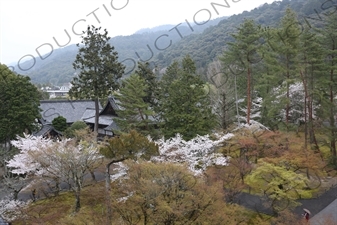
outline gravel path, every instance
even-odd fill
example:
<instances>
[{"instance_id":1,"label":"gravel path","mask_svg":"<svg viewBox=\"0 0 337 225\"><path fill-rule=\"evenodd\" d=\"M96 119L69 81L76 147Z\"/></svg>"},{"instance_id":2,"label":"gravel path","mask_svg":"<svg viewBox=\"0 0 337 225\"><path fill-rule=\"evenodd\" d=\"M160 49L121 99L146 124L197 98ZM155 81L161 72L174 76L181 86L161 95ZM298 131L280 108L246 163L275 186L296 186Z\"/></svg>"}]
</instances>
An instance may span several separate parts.
<instances>
[{"instance_id":1,"label":"gravel path","mask_svg":"<svg viewBox=\"0 0 337 225\"><path fill-rule=\"evenodd\" d=\"M335 200L321 211L310 219L310 225L337 225L337 199Z\"/></svg>"},{"instance_id":2,"label":"gravel path","mask_svg":"<svg viewBox=\"0 0 337 225\"><path fill-rule=\"evenodd\" d=\"M303 213L303 208L310 210L311 214L310 225L337 225L337 186L334 186L318 197L316 198L298 200L302 204L293 210L293 213L301 217ZM236 203L258 212L269 214L272 214L271 210L266 207L264 203L267 200L265 200L259 196L252 195L247 193L242 193L236 198ZM331 220L328 222L323 220L327 220ZM328 216L330 214L333 216Z\"/></svg>"}]
</instances>

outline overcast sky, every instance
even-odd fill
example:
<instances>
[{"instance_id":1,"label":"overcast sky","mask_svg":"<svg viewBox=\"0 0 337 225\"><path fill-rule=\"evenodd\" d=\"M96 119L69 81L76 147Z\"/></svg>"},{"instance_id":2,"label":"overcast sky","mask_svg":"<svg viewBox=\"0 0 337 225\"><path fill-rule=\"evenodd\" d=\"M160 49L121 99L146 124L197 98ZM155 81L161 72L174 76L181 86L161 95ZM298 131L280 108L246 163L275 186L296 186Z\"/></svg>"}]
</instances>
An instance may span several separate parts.
<instances>
[{"instance_id":1,"label":"overcast sky","mask_svg":"<svg viewBox=\"0 0 337 225\"><path fill-rule=\"evenodd\" d=\"M0 62L5 64L16 63L21 59L23 63L24 60L31 59L29 55L38 56L36 49L43 55L58 47L53 37L59 42L59 45L66 45L77 43L80 41L78 34L89 25L101 26L108 29L109 36L113 37L119 35L130 35L142 28L150 28L161 25L168 24L177 25L186 20L191 23L195 20L197 22L240 13L246 10L249 11L265 3L271 3L275 0L226 0L213 0L105 0L0 0ZM65 31L69 34L71 41L67 44L69 40ZM223 6L228 4L230 7Z\"/></svg>"}]
</instances>

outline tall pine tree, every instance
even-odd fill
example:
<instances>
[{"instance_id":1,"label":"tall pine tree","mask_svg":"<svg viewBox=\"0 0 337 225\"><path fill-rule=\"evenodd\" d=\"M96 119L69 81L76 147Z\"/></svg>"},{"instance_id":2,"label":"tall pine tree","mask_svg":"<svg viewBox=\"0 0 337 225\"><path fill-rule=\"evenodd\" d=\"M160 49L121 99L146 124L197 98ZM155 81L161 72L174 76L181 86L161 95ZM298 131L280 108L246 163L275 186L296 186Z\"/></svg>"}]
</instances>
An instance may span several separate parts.
<instances>
[{"instance_id":1,"label":"tall pine tree","mask_svg":"<svg viewBox=\"0 0 337 225\"><path fill-rule=\"evenodd\" d=\"M105 28L104 33L100 33L101 28L96 28L93 26L88 26L86 32L83 32L82 41L81 40L82 45L77 44L79 51L73 64L74 69L80 70L79 75L71 80L72 87L68 94L72 97L79 99L91 99L95 101L95 124L94 131L97 132L98 130L99 103L99 99L106 98L111 95L113 91L118 89L119 85L118 81L124 73L124 67L118 60L118 53L114 51L114 47L109 44L110 37L108 37L108 32Z\"/></svg>"},{"instance_id":2,"label":"tall pine tree","mask_svg":"<svg viewBox=\"0 0 337 225\"><path fill-rule=\"evenodd\" d=\"M301 35L300 41L300 76L303 84L304 90L304 111L303 109L305 132L305 145L306 147L308 140L310 144L314 144L317 150L319 150L319 146L316 140L314 121L314 119L317 115L316 110L318 107L318 103L323 95L322 90L320 83L323 78L324 64L323 59L324 57L323 50L319 42L319 38L316 32L308 26L305 26Z\"/></svg>"},{"instance_id":3,"label":"tall pine tree","mask_svg":"<svg viewBox=\"0 0 337 225\"><path fill-rule=\"evenodd\" d=\"M254 69L261 60L262 59L261 50L261 44L260 42L261 34L260 26L256 25L253 20L248 20L246 19L232 36L234 38L234 42L228 43L228 49L224 51L223 56L221 59L225 67L229 67L232 72L233 72L233 76L237 76L238 74L235 70L239 72L239 86L244 86L246 91L245 97L246 101L246 123L250 125L251 116L252 102L254 89L253 84L253 79Z\"/></svg>"},{"instance_id":4,"label":"tall pine tree","mask_svg":"<svg viewBox=\"0 0 337 225\"><path fill-rule=\"evenodd\" d=\"M210 132L215 125L215 117L211 109L209 97L205 91L205 84L197 74L196 76L196 68L193 60L187 55L182 61L182 66L176 70L177 74L172 74L178 78L172 80L172 82L167 88L167 92L163 94L160 100L161 103L159 108L163 124L162 125L162 129L163 133L166 138L174 137L178 133L182 135L185 140L191 139L197 135L204 135ZM165 76L173 76L164 73L163 80Z\"/></svg>"},{"instance_id":5,"label":"tall pine tree","mask_svg":"<svg viewBox=\"0 0 337 225\"><path fill-rule=\"evenodd\" d=\"M136 69L135 74L139 75L144 80L148 87L146 91L146 95L147 94L144 98L144 100L145 102L150 104L152 108L153 107L154 107L156 103L156 93L158 85L156 74L151 70L150 65L148 62L142 63L140 62L139 61L137 71Z\"/></svg>"},{"instance_id":6,"label":"tall pine tree","mask_svg":"<svg viewBox=\"0 0 337 225\"><path fill-rule=\"evenodd\" d=\"M154 130L154 122L153 118L154 112L150 107L150 103L145 101L147 96L148 86L145 80L138 75L134 74L128 78L123 81L123 84L119 94L116 97L119 102L119 105L121 109L117 112L120 118L116 119L116 122L123 132L128 132L134 130L145 135L153 134L150 132Z\"/></svg>"},{"instance_id":7,"label":"tall pine tree","mask_svg":"<svg viewBox=\"0 0 337 225\"><path fill-rule=\"evenodd\" d=\"M267 51L265 51L265 59L266 73L269 78L263 80L266 82L280 85L276 88L280 92L285 92L284 98L278 100L280 105L284 103L284 114L283 118L288 130L289 122L292 120L290 111L291 107L290 100L290 85L297 81L299 78L299 51L301 30L298 22L296 13L289 8L287 8L284 16L281 20L279 27L276 29L268 29L266 33ZM275 99L269 98L269 101L265 101L264 105L273 103ZM279 110L271 110L271 112L277 111L277 114ZM275 115L269 115L269 117L275 117ZM276 86L270 85L272 87Z\"/></svg>"},{"instance_id":8,"label":"tall pine tree","mask_svg":"<svg viewBox=\"0 0 337 225\"><path fill-rule=\"evenodd\" d=\"M325 100L329 103L326 106L328 110L327 115L329 121L330 137L330 146L332 154L332 162L337 168L337 152L336 148L337 134L336 121L335 117L337 113L336 100L337 89L336 91L337 83L337 22L337 12L333 11L326 15L324 22L324 27L320 30L323 36L321 40L325 52L326 74L325 73L326 81L325 86L327 91Z\"/></svg>"}]
</instances>

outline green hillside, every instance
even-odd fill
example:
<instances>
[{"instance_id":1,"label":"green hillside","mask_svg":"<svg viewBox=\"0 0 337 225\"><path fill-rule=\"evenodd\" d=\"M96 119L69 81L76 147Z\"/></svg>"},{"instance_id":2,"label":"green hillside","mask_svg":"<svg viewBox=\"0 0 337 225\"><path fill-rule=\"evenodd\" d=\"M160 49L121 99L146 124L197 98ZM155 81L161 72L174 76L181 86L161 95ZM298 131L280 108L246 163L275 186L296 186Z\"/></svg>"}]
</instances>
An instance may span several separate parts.
<instances>
[{"instance_id":1,"label":"green hillside","mask_svg":"<svg viewBox=\"0 0 337 225\"><path fill-rule=\"evenodd\" d=\"M198 71L205 71L208 64L220 55L224 50L228 42L232 41L231 35L239 25L245 18L252 19L263 26L274 26L284 14L285 9L289 6L299 15L303 17L307 17L311 15L316 18L315 11L319 14L322 10L321 6L323 2L315 0L298 0L294 1L286 0L275 2L271 4L265 4L249 12L245 11L243 13L226 18L224 17L209 21L203 25L194 25L192 30L188 27L186 23L179 25L179 33L173 28L178 25L164 25L150 29L146 28L141 30L130 36L118 36L111 39L111 43L119 53L119 60L126 65L126 74L129 74L136 68L138 60L151 62L152 66L162 69L171 64L175 60L179 60L188 53L196 63ZM18 73L30 76L34 83L50 83L56 85L61 85L71 80L75 72L72 66L74 60L77 53L77 48L75 44L56 50L48 57L44 61L36 57L36 65L33 60L22 63L21 67L25 68L29 68L34 65L31 70L21 72L18 68L14 68ZM168 44L171 39L172 45Z\"/></svg>"},{"instance_id":2,"label":"green hillside","mask_svg":"<svg viewBox=\"0 0 337 225\"><path fill-rule=\"evenodd\" d=\"M119 53L119 60L126 65L126 73L130 74L135 67L139 58L142 60L152 60L156 54L160 51L153 46L156 42L159 49L163 44L161 40L156 41L157 38L164 34L170 33L170 38L173 43L178 42L181 38L178 32L168 31L178 25L164 25L153 28L143 29L130 36L118 36L111 38L110 42ZM54 50L50 56L45 55L43 60L37 57L34 63L33 59L20 64L20 68L32 68L26 71L23 71L16 67L15 71L21 74L30 76L33 83L44 83L42 84L50 83L56 85L61 85L70 81L74 75L76 71L73 69L72 64L75 59L78 49L76 45L70 45L63 48ZM187 36L193 33L200 33L211 26L217 25L224 17L210 21L202 26L195 27L192 32L185 22L179 26L179 31L182 36ZM153 55L149 50L149 45L153 53Z\"/></svg>"},{"instance_id":3,"label":"green hillside","mask_svg":"<svg viewBox=\"0 0 337 225\"><path fill-rule=\"evenodd\" d=\"M172 61L182 57L188 53L196 63L198 68L206 68L209 63L222 53L228 42L232 41L231 34L235 32L237 27L242 23L245 18L254 20L258 24L265 26L275 26L280 19L284 14L285 11L288 6L296 12L301 17L307 17L311 15L316 18L315 10L319 13L322 11L321 6L324 1L310 0L298 0L294 1L286 0L281 1L277 1L271 4L265 4L249 12L245 11L240 14L232 16L225 20L223 20L216 26L210 27L201 34L194 34L182 39L182 40L173 45L169 50L162 52L162 56L156 58L155 62L159 66L164 67L170 65Z\"/></svg>"}]
</instances>

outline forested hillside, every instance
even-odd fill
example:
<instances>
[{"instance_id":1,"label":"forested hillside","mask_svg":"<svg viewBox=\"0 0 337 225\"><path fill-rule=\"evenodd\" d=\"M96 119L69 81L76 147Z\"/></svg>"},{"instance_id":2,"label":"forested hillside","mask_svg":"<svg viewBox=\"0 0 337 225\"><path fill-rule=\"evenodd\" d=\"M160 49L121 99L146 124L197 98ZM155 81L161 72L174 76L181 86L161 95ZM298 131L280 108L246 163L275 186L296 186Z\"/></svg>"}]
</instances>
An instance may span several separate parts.
<instances>
[{"instance_id":1,"label":"forested hillside","mask_svg":"<svg viewBox=\"0 0 337 225\"><path fill-rule=\"evenodd\" d=\"M228 42L232 40L231 35L245 18L251 19L264 26L274 26L284 14L286 7L288 6L298 13L298 17L311 15L316 18L315 9L319 14L322 10L322 6L323 1L315 0L304 1L300 0L293 1L286 0L275 2L271 4L265 4L249 12L246 11L240 14L232 16L228 18L219 18L208 22L203 25L193 25L193 32L185 22L177 27L179 34L174 28L179 24L173 25L168 30L168 25L164 25L153 29L144 29L130 36L118 36L111 39L111 43L118 52L120 61L127 66L126 71L128 74L135 68L137 61L149 61L158 68L162 69L169 65L175 60L183 59L184 55L189 54L195 62L199 71L205 72L208 64L214 60L217 56L221 55ZM17 72L31 77L34 83L51 83L58 85L69 82L74 75L75 70L71 67L78 49L73 45L61 49L55 50L49 57L44 60L37 58L35 66L33 59L21 64L22 68L28 68L33 64L33 68L27 71L21 71L16 67ZM168 47L170 39L173 44ZM160 35L169 35L164 37ZM329 5L324 6L329 8Z\"/></svg>"},{"instance_id":2,"label":"forested hillside","mask_svg":"<svg viewBox=\"0 0 337 225\"><path fill-rule=\"evenodd\" d=\"M269 26L271 27L276 25L284 14L287 7L289 7L297 13L300 21L305 23L301 17L307 17L311 14L311 17L317 18L315 10L319 13L323 10L321 6L324 1L316 0L285 0L281 1L276 1L271 4L265 4L248 12L246 11L240 14L232 16L225 20L223 20L216 26L210 27L201 34L191 35L182 39L167 50L162 52L162 55L156 57L155 63L161 67L169 65L174 60L182 57L187 54L188 54L195 60L197 67L205 69L210 62L218 56L221 55L226 47L227 43L233 40L231 35L242 22L245 19L251 19L263 26ZM327 5L324 7L332 7Z\"/></svg>"},{"instance_id":3,"label":"forested hillside","mask_svg":"<svg viewBox=\"0 0 337 225\"><path fill-rule=\"evenodd\" d=\"M52 52L52 54L49 53L43 56L44 60L41 60L38 56L35 60L29 60L20 64L20 68L32 68L26 71L23 71L16 67L15 71L21 74L27 75L32 78L32 82L46 84L50 83L56 85L62 85L63 83L70 82L75 73L72 64L78 51L77 45L70 45L63 48L57 49ZM141 30L130 36L118 36L111 38L110 42L115 48L119 55L119 60L126 65L126 73L128 74L135 69L135 65L138 60L138 56L142 59L152 59L160 51L152 46L153 53L150 52L147 45L153 46L157 38L166 33L171 29L172 29L179 24L174 25L165 25ZM196 34L203 32L206 28L219 24L217 23L226 17L221 17L206 23L200 26L194 26L193 33L185 22L179 25L179 33L172 31L170 33L170 38L173 44L181 39L180 35L187 36L192 33ZM160 46L160 41L158 41L158 46Z\"/></svg>"}]
</instances>

